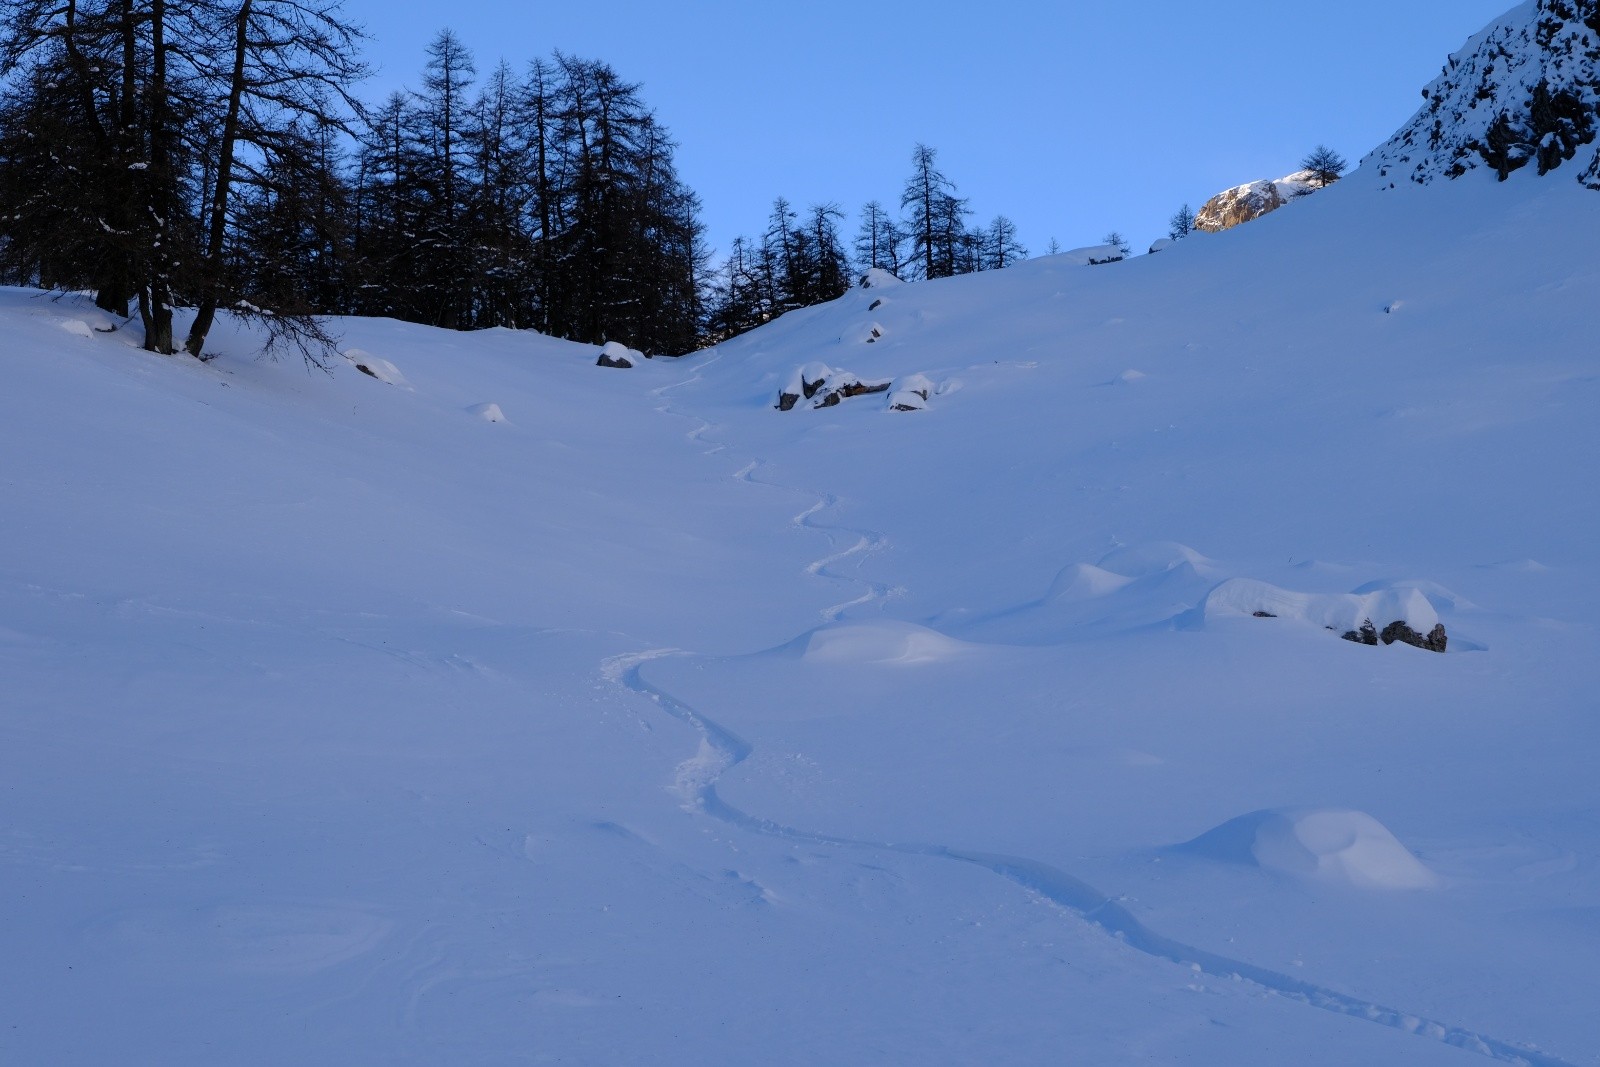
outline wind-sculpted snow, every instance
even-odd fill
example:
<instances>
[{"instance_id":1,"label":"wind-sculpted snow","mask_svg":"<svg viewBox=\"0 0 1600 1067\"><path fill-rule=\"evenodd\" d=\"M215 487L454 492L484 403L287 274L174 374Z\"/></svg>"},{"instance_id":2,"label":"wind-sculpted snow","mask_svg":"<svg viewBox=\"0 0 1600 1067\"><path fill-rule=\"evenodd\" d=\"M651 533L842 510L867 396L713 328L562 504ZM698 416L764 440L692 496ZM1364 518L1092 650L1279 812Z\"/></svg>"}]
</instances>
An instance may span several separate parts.
<instances>
[{"instance_id":1,"label":"wind-sculpted snow","mask_svg":"<svg viewBox=\"0 0 1600 1067\"><path fill-rule=\"evenodd\" d=\"M797 842L946 859L986 869L1079 921L1091 923L1133 950L1218 979L1250 983L1263 991L1318 1009L1392 1028L1504 1062L1532 1067L1575 1067L1569 1062L1486 1035L1356 997L1165 937L1149 928L1115 898L1060 869L1035 860L938 844L854 838L802 829L746 811L725 801L717 790L719 778L753 756L753 747L739 736L645 679L642 668L652 661L678 653L668 650L618 657L607 662L605 674L693 728L700 736L699 752L679 766L677 789L687 807L746 832ZM1360 812L1264 813L1236 821L1190 844L1189 849L1228 859L1238 838L1250 836L1246 851L1267 868L1345 879L1360 885L1416 889L1434 884L1432 877L1380 824Z\"/></svg>"},{"instance_id":2,"label":"wind-sculpted snow","mask_svg":"<svg viewBox=\"0 0 1600 1067\"><path fill-rule=\"evenodd\" d=\"M1321 809L1259 811L1236 818L1180 847L1189 852L1226 862L1255 865L1297 877L1347 883L1366 889L1423 889L1437 887L1438 880L1386 827L1364 812Z\"/></svg>"},{"instance_id":3,"label":"wind-sculpted snow","mask_svg":"<svg viewBox=\"0 0 1600 1067\"><path fill-rule=\"evenodd\" d=\"M1108 267L1045 259L958 279L901 285L886 277L700 354L597 369L596 349L503 330L464 335L373 319L336 322L347 355L324 374L253 358L260 339L225 319L208 364L141 353L136 329L73 298L0 291L0 779L6 810L0 829L0 1061L23 1063L758 1063L1390 1065L1449 1067L1470 1050L1509 1062L1597 1067L1591 973L1600 949L1595 807L1599 499L1584 479L1600 462L1600 378L1593 365L1600 216L1575 182L1456 182L1381 194L1349 180L1257 224ZM795 370L814 363L891 385L884 395L783 414L771 407ZM1368 611L1443 624L1450 655L1343 642L1326 629ZM927 410L906 415L885 400L927 389Z\"/></svg>"}]
</instances>

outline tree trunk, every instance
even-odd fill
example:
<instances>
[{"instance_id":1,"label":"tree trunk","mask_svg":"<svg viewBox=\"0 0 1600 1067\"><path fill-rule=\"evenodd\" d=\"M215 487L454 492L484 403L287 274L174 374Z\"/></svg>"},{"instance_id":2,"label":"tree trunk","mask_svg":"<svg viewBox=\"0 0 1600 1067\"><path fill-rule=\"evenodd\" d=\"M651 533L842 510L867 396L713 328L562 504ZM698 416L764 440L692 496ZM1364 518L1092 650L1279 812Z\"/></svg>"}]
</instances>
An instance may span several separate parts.
<instances>
[{"instance_id":1,"label":"tree trunk","mask_svg":"<svg viewBox=\"0 0 1600 1067\"><path fill-rule=\"evenodd\" d=\"M244 0L236 17L235 47L229 98L222 131L215 185L208 223L207 246L201 273L202 291L196 316L185 343L185 350L197 359L201 356L207 336L213 325L221 293L221 262L226 230L226 215L244 81L248 28L253 0Z\"/></svg>"}]
</instances>

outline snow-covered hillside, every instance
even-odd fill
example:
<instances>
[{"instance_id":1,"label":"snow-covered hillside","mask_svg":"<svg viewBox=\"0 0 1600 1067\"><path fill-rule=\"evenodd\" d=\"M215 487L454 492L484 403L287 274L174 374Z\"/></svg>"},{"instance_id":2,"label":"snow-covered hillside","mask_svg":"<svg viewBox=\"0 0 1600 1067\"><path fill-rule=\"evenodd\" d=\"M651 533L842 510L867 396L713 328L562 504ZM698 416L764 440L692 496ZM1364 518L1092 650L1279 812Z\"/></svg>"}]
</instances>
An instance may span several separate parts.
<instances>
[{"instance_id":1,"label":"snow-covered hillside","mask_svg":"<svg viewBox=\"0 0 1600 1067\"><path fill-rule=\"evenodd\" d=\"M933 284L877 283L692 358L596 368L597 350L503 332L463 336L379 321L343 322L347 350L380 376L255 361L239 336L210 365L142 354L81 301L4 293L0 561L1 756L5 1060L18 1063L987 1062L1414 1064L1468 1062L1473 1052L1538 1064L1599 1064L1588 975L1600 942L1600 814L1595 805L1596 502L1587 473L1599 459L1593 302L1600 217L1577 184L1480 179L1380 195L1353 181L1253 226L1109 267L1049 260ZM776 410L784 385L811 364L892 389ZM1339 639L1365 619L1447 628L1448 653Z\"/></svg>"},{"instance_id":2,"label":"snow-covered hillside","mask_svg":"<svg viewBox=\"0 0 1600 1067\"><path fill-rule=\"evenodd\" d=\"M1577 183L1489 173L1380 192L1369 169L1259 223L1120 263L1085 266L1069 255L927 284L886 278L697 355L598 368L599 350L502 330L463 335L372 319L338 322L348 357L328 374L255 359L250 336L217 336L213 363L148 355L85 300L0 290L0 1063L36 1064L1015 1064L1600 1065L1591 970L1600 949L1599 555L1600 375L1600 199Z\"/></svg>"}]
</instances>

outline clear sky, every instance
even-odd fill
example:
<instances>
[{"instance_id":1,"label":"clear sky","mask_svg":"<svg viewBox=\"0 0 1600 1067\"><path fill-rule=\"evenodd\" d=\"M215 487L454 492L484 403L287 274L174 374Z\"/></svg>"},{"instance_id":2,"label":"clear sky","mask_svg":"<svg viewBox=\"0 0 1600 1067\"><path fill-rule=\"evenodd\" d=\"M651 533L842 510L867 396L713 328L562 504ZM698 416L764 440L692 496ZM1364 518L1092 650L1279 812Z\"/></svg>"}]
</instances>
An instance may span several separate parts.
<instances>
[{"instance_id":1,"label":"clear sky","mask_svg":"<svg viewBox=\"0 0 1600 1067\"><path fill-rule=\"evenodd\" d=\"M871 198L896 206L915 142L930 144L981 222L1003 213L1014 220L1031 252L1042 253L1053 236L1066 248L1093 243L1114 227L1140 247L1165 234L1167 218L1185 201L1195 208L1216 191L1245 181L1287 175L1318 142L1333 146L1353 164L1405 122L1421 102L1419 91L1470 36L1512 5L1511 0L1360 0L1298 4L1005 0L989 4L899 0L814 0L807 4L624 0L569 4L346 1L346 12L372 35L367 55L380 69L365 93L376 101L393 88L418 85L427 42L446 25L472 50L483 73L504 57L516 69L554 49L605 60L625 78L643 84L643 97L678 141L679 174L703 199L710 243L721 251L736 234L758 234L780 193L799 206L834 200L847 211L846 237L853 236L858 208Z\"/></svg>"}]
</instances>

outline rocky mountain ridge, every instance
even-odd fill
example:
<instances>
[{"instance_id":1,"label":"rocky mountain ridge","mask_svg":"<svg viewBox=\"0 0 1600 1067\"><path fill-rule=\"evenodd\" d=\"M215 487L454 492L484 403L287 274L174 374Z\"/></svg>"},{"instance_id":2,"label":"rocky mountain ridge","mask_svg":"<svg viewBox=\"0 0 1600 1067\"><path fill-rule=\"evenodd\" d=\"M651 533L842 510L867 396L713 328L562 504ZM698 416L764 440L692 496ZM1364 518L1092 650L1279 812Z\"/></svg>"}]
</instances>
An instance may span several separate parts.
<instances>
[{"instance_id":1,"label":"rocky mountain ridge","mask_svg":"<svg viewBox=\"0 0 1600 1067\"><path fill-rule=\"evenodd\" d=\"M1600 0L1531 0L1507 12L1450 57L1441 75L1421 91L1426 103L1389 141L1370 154L1362 163L1386 188L1405 180L1425 185L1439 179L1452 179L1485 167L1504 179L1514 172L1533 165L1541 176L1575 163L1579 182L1600 191L1600 154L1594 144L1600 121Z\"/></svg>"}]
</instances>

